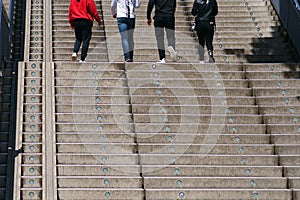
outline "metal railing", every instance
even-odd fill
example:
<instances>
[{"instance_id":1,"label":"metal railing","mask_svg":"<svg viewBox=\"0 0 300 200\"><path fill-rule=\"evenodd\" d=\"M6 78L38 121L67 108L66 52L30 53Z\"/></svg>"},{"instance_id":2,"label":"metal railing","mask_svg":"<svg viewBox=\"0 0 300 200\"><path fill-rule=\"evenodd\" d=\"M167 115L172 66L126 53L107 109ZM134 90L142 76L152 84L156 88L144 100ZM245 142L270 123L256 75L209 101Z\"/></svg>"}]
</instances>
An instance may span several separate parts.
<instances>
[{"instance_id":1,"label":"metal railing","mask_svg":"<svg viewBox=\"0 0 300 200\"><path fill-rule=\"evenodd\" d=\"M2 25L2 20L3 16L2 18L3 12L3 4L2 0L0 0L0 69L2 69L2 50L3 52L2 43L2 32L3 34Z\"/></svg>"},{"instance_id":2,"label":"metal railing","mask_svg":"<svg viewBox=\"0 0 300 200\"><path fill-rule=\"evenodd\" d=\"M300 32L300 11L296 9L296 7L293 1L294 0L271 0L272 3L284 27L287 31L291 40L296 48L299 55L300 55L300 36L299 38Z\"/></svg>"},{"instance_id":3,"label":"metal railing","mask_svg":"<svg viewBox=\"0 0 300 200\"><path fill-rule=\"evenodd\" d=\"M3 1L1 0L0 1L0 39L1 39L0 42L0 69L2 69L3 62L4 58L7 62L9 59L10 48L9 37L10 33L9 26L9 19L7 15L7 13L3 5Z\"/></svg>"}]
</instances>

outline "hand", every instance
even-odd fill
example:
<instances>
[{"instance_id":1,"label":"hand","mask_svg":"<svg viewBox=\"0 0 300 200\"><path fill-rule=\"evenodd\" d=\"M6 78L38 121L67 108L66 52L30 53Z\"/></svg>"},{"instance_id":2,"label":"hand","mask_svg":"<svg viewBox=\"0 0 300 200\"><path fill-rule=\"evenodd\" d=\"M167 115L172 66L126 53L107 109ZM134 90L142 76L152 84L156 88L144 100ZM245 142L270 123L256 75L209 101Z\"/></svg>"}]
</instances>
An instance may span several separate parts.
<instances>
[{"instance_id":1,"label":"hand","mask_svg":"<svg viewBox=\"0 0 300 200\"><path fill-rule=\"evenodd\" d=\"M113 18L117 18L117 14L115 14L114 13Z\"/></svg>"},{"instance_id":2,"label":"hand","mask_svg":"<svg viewBox=\"0 0 300 200\"><path fill-rule=\"evenodd\" d=\"M148 19L147 22L148 25L150 26L152 22L152 20L150 19Z\"/></svg>"}]
</instances>

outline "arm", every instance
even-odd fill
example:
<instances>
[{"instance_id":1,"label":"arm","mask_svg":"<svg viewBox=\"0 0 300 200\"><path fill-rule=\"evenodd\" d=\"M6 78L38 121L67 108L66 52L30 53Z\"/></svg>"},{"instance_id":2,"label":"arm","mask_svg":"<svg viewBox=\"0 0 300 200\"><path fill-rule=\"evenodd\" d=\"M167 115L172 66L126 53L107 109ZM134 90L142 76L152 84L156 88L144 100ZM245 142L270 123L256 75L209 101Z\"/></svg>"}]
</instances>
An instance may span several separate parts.
<instances>
[{"instance_id":1,"label":"arm","mask_svg":"<svg viewBox=\"0 0 300 200\"><path fill-rule=\"evenodd\" d=\"M149 20L150 19L151 21L151 13L155 4L155 0L149 0L147 8L147 19Z\"/></svg>"},{"instance_id":2,"label":"arm","mask_svg":"<svg viewBox=\"0 0 300 200\"><path fill-rule=\"evenodd\" d=\"M206 7L207 6L206 1L202 0L195 0L193 6L191 13L193 16L196 16L199 12L200 11Z\"/></svg>"},{"instance_id":3,"label":"arm","mask_svg":"<svg viewBox=\"0 0 300 200\"><path fill-rule=\"evenodd\" d=\"M198 5L197 0L195 0L193 4L192 11L191 9L191 13L193 16L197 16L196 15L198 12Z\"/></svg>"},{"instance_id":4,"label":"arm","mask_svg":"<svg viewBox=\"0 0 300 200\"><path fill-rule=\"evenodd\" d=\"M70 5L68 15L68 21L70 25L70 26L73 30L74 27L72 17L71 2Z\"/></svg>"},{"instance_id":5,"label":"arm","mask_svg":"<svg viewBox=\"0 0 300 200\"><path fill-rule=\"evenodd\" d=\"M174 3L174 9L173 7L174 10L174 14L176 11L176 2L178 1L175 0Z\"/></svg>"},{"instance_id":6,"label":"arm","mask_svg":"<svg viewBox=\"0 0 300 200\"><path fill-rule=\"evenodd\" d=\"M112 0L111 5L111 12L113 16L116 16L117 14L117 10L116 12L117 6L117 0Z\"/></svg>"},{"instance_id":7,"label":"arm","mask_svg":"<svg viewBox=\"0 0 300 200\"><path fill-rule=\"evenodd\" d=\"M135 5L134 6L135 8L139 8L140 6L140 0L135 0Z\"/></svg>"},{"instance_id":8,"label":"arm","mask_svg":"<svg viewBox=\"0 0 300 200\"><path fill-rule=\"evenodd\" d=\"M101 24L101 20L99 16L99 14L97 10L96 5L94 1L95 0L89 0L88 3L87 8L88 6L88 10L89 12L98 23L99 25Z\"/></svg>"},{"instance_id":9,"label":"arm","mask_svg":"<svg viewBox=\"0 0 300 200\"><path fill-rule=\"evenodd\" d=\"M218 13L218 6L217 1L213 1L213 13L212 13L215 17Z\"/></svg>"}]
</instances>

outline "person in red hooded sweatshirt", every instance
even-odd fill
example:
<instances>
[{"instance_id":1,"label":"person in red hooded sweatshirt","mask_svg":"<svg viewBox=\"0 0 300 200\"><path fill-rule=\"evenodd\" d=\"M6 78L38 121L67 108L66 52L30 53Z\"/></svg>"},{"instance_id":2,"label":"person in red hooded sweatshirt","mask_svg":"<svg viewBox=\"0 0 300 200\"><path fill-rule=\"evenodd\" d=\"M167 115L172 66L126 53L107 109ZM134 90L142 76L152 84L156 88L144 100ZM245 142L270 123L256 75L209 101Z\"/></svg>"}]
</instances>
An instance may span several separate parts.
<instances>
[{"instance_id":1,"label":"person in red hooded sweatshirt","mask_svg":"<svg viewBox=\"0 0 300 200\"><path fill-rule=\"evenodd\" d=\"M99 26L101 25L101 19L99 16L94 0L70 0L69 13L69 15L68 20L72 29L75 29L75 36L76 38L73 51L72 57L72 61L76 61L78 52L82 43L81 57L80 62L85 62L89 46L90 41L92 34L92 28L94 19L97 21Z\"/></svg>"}]
</instances>

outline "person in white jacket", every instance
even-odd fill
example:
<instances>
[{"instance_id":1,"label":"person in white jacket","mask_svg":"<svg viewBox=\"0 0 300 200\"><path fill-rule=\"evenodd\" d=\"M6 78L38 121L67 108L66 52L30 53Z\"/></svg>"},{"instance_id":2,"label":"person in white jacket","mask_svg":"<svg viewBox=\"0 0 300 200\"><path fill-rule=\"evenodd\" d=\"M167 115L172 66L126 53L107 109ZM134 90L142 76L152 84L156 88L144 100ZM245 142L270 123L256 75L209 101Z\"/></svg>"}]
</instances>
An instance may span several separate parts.
<instances>
[{"instance_id":1,"label":"person in white jacket","mask_svg":"<svg viewBox=\"0 0 300 200\"><path fill-rule=\"evenodd\" d=\"M134 42L133 35L135 27L135 19L136 15L135 12L135 8L141 7L140 6L140 0L112 0L111 4L111 8L112 16L117 19L118 28L121 36L122 45L124 56L125 63L126 62L133 62L134 46Z\"/></svg>"}]
</instances>

